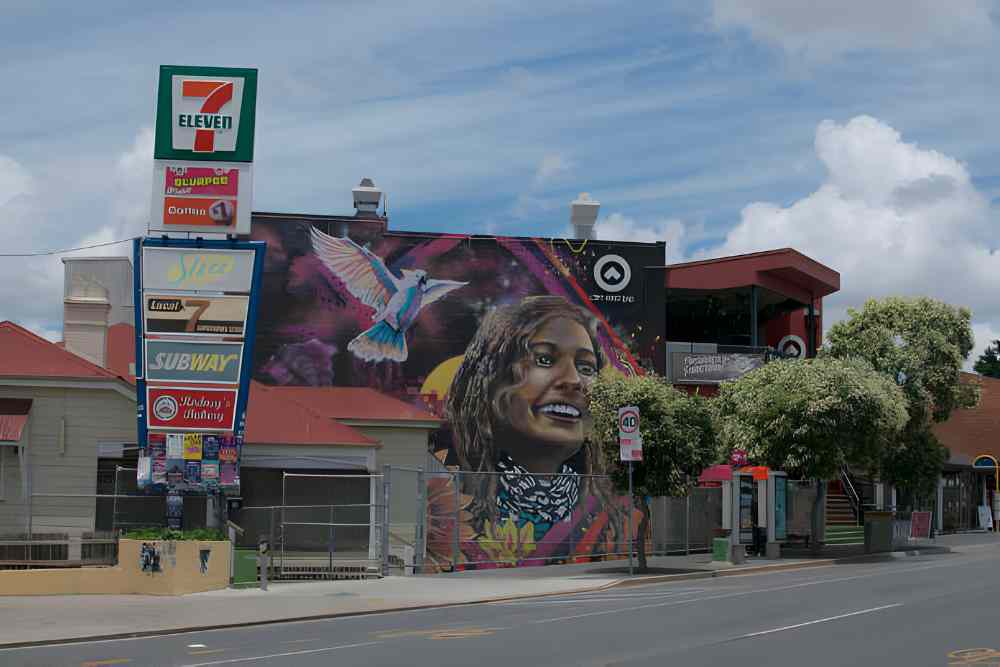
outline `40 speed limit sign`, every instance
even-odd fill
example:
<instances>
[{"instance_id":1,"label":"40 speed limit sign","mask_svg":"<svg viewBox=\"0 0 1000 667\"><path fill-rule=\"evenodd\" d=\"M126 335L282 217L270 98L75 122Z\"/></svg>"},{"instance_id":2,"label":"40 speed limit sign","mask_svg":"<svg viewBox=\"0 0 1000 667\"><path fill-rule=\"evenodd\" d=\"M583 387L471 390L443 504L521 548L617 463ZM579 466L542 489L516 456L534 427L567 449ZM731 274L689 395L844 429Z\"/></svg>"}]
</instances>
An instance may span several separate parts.
<instances>
[{"instance_id":1,"label":"40 speed limit sign","mask_svg":"<svg viewBox=\"0 0 1000 667\"><path fill-rule=\"evenodd\" d=\"M642 440L640 430L640 415L639 408L635 406L619 407L618 414L620 457L620 461L642 461Z\"/></svg>"}]
</instances>

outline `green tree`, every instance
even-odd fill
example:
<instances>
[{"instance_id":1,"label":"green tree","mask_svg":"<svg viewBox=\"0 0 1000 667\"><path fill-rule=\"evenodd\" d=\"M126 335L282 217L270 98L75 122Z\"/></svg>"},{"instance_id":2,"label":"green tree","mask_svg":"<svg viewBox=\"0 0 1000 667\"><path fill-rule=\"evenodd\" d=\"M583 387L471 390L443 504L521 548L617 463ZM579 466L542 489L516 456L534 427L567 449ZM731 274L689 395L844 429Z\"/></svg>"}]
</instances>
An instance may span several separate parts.
<instances>
[{"instance_id":1,"label":"green tree","mask_svg":"<svg viewBox=\"0 0 1000 667\"><path fill-rule=\"evenodd\" d=\"M745 449L753 461L816 481L818 491L813 512L813 534L819 534L819 509L824 498L823 481L836 477L844 463L872 469L895 444L907 420L906 400L901 389L883 374L875 372L864 360L819 359L774 361L733 381L721 384L719 397L714 402L719 438L724 450Z\"/></svg>"},{"instance_id":2,"label":"green tree","mask_svg":"<svg viewBox=\"0 0 1000 667\"><path fill-rule=\"evenodd\" d=\"M594 423L592 438L601 445L611 477L618 492L626 495L628 487L627 464L619 461L617 410L622 407L637 406L641 414L640 429L643 440L643 461L633 463L633 503L642 513L638 534L639 571L647 570L646 539L650 523L650 511L646 498L652 496L682 496L687 493L696 476L707 466L717 461L719 456L711 412L705 398L678 391L662 378L652 375L626 377L610 370L598 376L591 389L591 410Z\"/></svg>"},{"instance_id":3,"label":"green tree","mask_svg":"<svg viewBox=\"0 0 1000 667\"><path fill-rule=\"evenodd\" d=\"M927 298L909 298L891 297L880 300L868 300L860 311L850 309L846 320L833 325L828 334L824 354L834 357L863 359L902 387L908 402L908 422L901 434L899 447L888 449L881 463L881 479L917 494L934 488L947 453L930 431L932 423L945 421L955 409L974 407L978 401L978 386L961 382L961 370L974 345L970 310Z\"/></svg>"},{"instance_id":4,"label":"green tree","mask_svg":"<svg viewBox=\"0 0 1000 667\"><path fill-rule=\"evenodd\" d=\"M973 366L975 372L989 377L1000 378L1000 340L994 340L983 352Z\"/></svg>"}]
</instances>

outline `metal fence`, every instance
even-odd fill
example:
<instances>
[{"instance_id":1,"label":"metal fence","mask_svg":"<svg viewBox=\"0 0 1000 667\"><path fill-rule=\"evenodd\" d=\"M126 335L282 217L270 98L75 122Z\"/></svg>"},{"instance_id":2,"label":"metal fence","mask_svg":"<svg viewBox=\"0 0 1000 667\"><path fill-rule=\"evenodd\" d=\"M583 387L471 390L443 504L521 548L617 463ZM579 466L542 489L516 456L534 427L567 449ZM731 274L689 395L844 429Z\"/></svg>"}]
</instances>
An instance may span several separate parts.
<instances>
[{"instance_id":1,"label":"metal fence","mask_svg":"<svg viewBox=\"0 0 1000 667\"><path fill-rule=\"evenodd\" d=\"M722 529L722 512L723 508L721 488L692 488L688 496L682 498L670 497L652 498L651 507L652 532L649 549L650 555L670 555L706 551L710 550L713 538L719 536Z\"/></svg>"}]
</instances>

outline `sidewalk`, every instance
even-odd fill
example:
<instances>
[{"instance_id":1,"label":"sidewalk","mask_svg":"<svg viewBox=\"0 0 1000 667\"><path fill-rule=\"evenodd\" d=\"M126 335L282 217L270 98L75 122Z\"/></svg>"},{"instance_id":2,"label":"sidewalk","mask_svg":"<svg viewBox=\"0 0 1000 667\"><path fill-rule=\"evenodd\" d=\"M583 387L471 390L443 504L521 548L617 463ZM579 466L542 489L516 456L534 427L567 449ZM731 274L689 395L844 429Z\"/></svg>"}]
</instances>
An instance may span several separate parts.
<instances>
[{"instance_id":1,"label":"sidewalk","mask_svg":"<svg viewBox=\"0 0 1000 667\"><path fill-rule=\"evenodd\" d=\"M354 581L272 583L267 592L256 589L229 589L176 597L142 596L74 596L0 597L0 647L91 638L150 635L179 631L378 612L597 590L614 586L823 566L836 562L832 559L753 559L740 566L711 562L709 553L688 556L650 557L651 574L628 577L626 561L475 571L426 576L388 577L380 580ZM1000 546L1000 541L992 533L940 537L937 544L957 550Z\"/></svg>"}]
</instances>

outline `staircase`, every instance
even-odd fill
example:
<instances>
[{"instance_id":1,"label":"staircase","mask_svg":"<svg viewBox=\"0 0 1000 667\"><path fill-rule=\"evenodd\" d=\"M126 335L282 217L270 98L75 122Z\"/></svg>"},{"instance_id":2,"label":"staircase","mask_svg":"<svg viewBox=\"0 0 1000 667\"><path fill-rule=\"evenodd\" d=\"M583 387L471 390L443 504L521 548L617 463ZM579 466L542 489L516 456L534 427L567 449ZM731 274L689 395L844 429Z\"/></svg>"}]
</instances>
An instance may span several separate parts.
<instances>
[{"instance_id":1,"label":"staircase","mask_svg":"<svg viewBox=\"0 0 1000 667\"><path fill-rule=\"evenodd\" d=\"M859 525L850 501L847 495L839 488L830 488L827 495L826 506L826 538L825 543L829 545L841 545L864 544L864 527Z\"/></svg>"}]
</instances>

